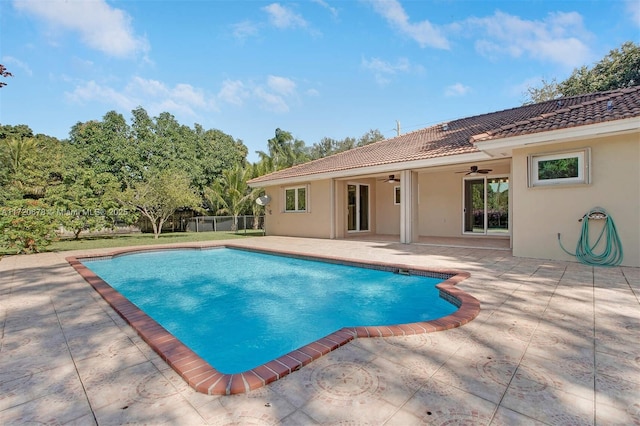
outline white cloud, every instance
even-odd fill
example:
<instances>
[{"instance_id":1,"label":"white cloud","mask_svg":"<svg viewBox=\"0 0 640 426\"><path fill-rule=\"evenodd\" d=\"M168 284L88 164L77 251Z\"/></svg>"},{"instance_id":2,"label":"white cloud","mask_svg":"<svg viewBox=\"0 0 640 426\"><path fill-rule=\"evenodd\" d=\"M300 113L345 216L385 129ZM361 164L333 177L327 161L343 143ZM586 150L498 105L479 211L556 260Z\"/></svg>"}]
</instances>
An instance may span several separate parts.
<instances>
[{"instance_id":1,"label":"white cloud","mask_svg":"<svg viewBox=\"0 0 640 426\"><path fill-rule=\"evenodd\" d=\"M148 43L146 39L135 34L131 24L131 17L122 10L111 7L103 0L51 0L47 1L37 0L14 0L13 4L16 9L41 18L50 25L79 33L82 41L89 47L103 52L110 56L121 57L129 57L141 52L146 53L149 49Z\"/></svg>"},{"instance_id":2,"label":"white cloud","mask_svg":"<svg viewBox=\"0 0 640 426\"><path fill-rule=\"evenodd\" d=\"M3 56L2 61L4 65L9 67L14 66L23 70L25 75L32 76L33 72L29 66L25 63L11 56ZM17 72L11 71L14 76L19 74Z\"/></svg>"},{"instance_id":3,"label":"white cloud","mask_svg":"<svg viewBox=\"0 0 640 426\"><path fill-rule=\"evenodd\" d=\"M308 25L307 21L300 15L288 8L283 6L278 3L273 3L262 8L269 16L269 20L271 24L280 29L295 28L306 28Z\"/></svg>"},{"instance_id":4,"label":"white cloud","mask_svg":"<svg viewBox=\"0 0 640 426\"><path fill-rule=\"evenodd\" d=\"M312 0L312 2L317 4L328 10L332 15L335 19L338 15L338 10L334 7L330 6L326 1L322 0Z\"/></svg>"},{"instance_id":5,"label":"white cloud","mask_svg":"<svg viewBox=\"0 0 640 426\"><path fill-rule=\"evenodd\" d=\"M391 81L391 76L402 73L422 72L423 68L420 66L413 66L407 58L400 58L394 63L387 62L378 58L367 59L363 57L361 63L362 67L368 70L372 71L378 84L383 86L387 84Z\"/></svg>"},{"instance_id":6,"label":"white cloud","mask_svg":"<svg viewBox=\"0 0 640 426\"><path fill-rule=\"evenodd\" d=\"M207 98L203 91L188 84L179 83L172 87L156 80L142 78L135 76L122 90L100 84L94 81L84 82L76 87L72 92L65 93L68 100L82 104L89 102L97 102L114 105L123 110L129 111L141 105L152 115L164 112L177 113L192 117L197 116L200 110L208 111L216 109L214 101Z\"/></svg>"},{"instance_id":7,"label":"white cloud","mask_svg":"<svg viewBox=\"0 0 640 426\"><path fill-rule=\"evenodd\" d=\"M225 80L222 85L222 89L218 92L218 98L223 101L234 105L241 106L246 99L250 97L250 91L246 87L242 81L236 80Z\"/></svg>"},{"instance_id":8,"label":"white cloud","mask_svg":"<svg viewBox=\"0 0 640 426\"><path fill-rule=\"evenodd\" d=\"M541 76L533 76L527 78L519 83L514 84L506 88L508 95L513 97L518 96L525 96L528 89L532 87L536 87L540 86L545 78Z\"/></svg>"},{"instance_id":9,"label":"white cloud","mask_svg":"<svg viewBox=\"0 0 640 426\"><path fill-rule=\"evenodd\" d=\"M640 5L637 0L626 0L626 8L629 15L628 15L632 21L636 26L640 27Z\"/></svg>"},{"instance_id":10,"label":"white cloud","mask_svg":"<svg viewBox=\"0 0 640 426\"><path fill-rule=\"evenodd\" d=\"M108 104L114 104L119 108L126 110L130 110L136 107L139 104L130 95L119 92L113 88L101 85L92 80L93 81L86 82L76 87L74 91L70 93L65 93L67 99L82 104L87 102L98 101Z\"/></svg>"},{"instance_id":11,"label":"white cloud","mask_svg":"<svg viewBox=\"0 0 640 426\"><path fill-rule=\"evenodd\" d=\"M188 105L202 108L206 108L208 103L204 94L202 90L195 88L188 84L180 83L175 86L171 92L171 98L178 102Z\"/></svg>"},{"instance_id":12,"label":"white cloud","mask_svg":"<svg viewBox=\"0 0 640 426\"><path fill-rule=\"evenodd\" d=\"M281 96L267 91L261 86L255 88L253 92L257 99L261 100L261 107L266 110L278 113L284 113L289 111L289 107L285 99Z\"/></svg>"},{"instance_id":13,"label":"white cloud","mask_svg":"<svg viewBox=\"0 0 640 426\"><path fill-rule=\"evenodd\" d=\"M279 113L284 113L290 110L289 104L298 100L297 86L295 82L288 78L279 76L269 75L266 79L266 83L255 85L253 89L253 96L259 101L259 105L263 110Z\"/></svg>"},{"instance_id":14,"label":"white cloud","mask_svg":"<svg viewBox=\"0 0 640 426\"><path fill-rule=\"evenodd\" d=\"M292 79L280 76L270 75L261 81L224 80L221 90L218 93L218 100L240 107L247 103L256 104L262 109L271 112L282 113L290 111L290 103L299 101L297 85Z\"/></svg>"},{"instance_id":15,"label":"white cloud","mask_svg":"<svg viewBox=\"0 0 640 426\"><path fill-rule=\"evenodd\" d=\"M249 37L256 36L259 28L257 24L256 24L251 21L246 20L232 25L232 33L234 37L243 40Z\"/></svg>"},{"instance_id":16,"label":"white cloud","mask_svg":"<svg viewBox=\"0 0 640 426\"><path fill-rule=\"evenodd\" d=\"M430 46L436 48L445 49L449 49L449 42L439 29L426 20L416 23L411 23L408 16L400 3L396 0L368 0L375 12L384 17L390 25L402 34L414 40L422 47Z\"/></svg>"},{"instance_id":17,"label":"white cloud","mask_svg":"<svg viewBox=\"0 0 640 426\"><path fill-rule=\"evenodd\" d=\"M466 86L461 83L456 83L445 88L445 96L449 97L453 97L462 96L470 92L471 88L468 86Z\"/></svg>"},{"instance_id":18,"label":"white cloud","mask_svg":"<svg viewBox=\"0 0 640 426\"><path fill-rule=\"evenodd\" d=\"M506 55L513 57L528 56L535 59L558 63L570 68L584 64L590 59L591 53L587 41L590 35L584 28L582 16L575 12L563 13L565 12L551 13L543 21L529 21L498 11L492 16L484 18L470 18L461 26L468 31L478 29L483 32L475 44L477 52L488 57Z\"/></svg>"},{"instance_id":19,"label":"white cloud","mask_svg":"<svg viewBox=\"0 0 640 426\"><path fill-rule=\"evenodd\" d=\"M267 79L267 84L270 89L275 92L279 94L287 96L295 94L296 85L294 81L290 79L283 77L269 75Z\"/></svg>"}]
</instances>

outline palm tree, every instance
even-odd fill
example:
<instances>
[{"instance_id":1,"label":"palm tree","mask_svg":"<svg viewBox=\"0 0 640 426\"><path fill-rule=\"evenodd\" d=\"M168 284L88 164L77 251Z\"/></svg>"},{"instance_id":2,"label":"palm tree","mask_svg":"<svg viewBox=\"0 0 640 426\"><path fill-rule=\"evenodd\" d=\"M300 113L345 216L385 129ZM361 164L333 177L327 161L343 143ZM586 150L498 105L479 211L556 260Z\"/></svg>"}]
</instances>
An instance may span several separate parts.
<instances>
[{"instance_id":1,"label":"palm tree","mask_svg":"<svg viewBox=\"0 0 640 426\"><path fill-rule=\"evenodd\" d=\"M309 153L304 141L295 139L290 132L284 131L278 128L275 132L275 137L268 140L268 153L261 151L256 151L260 157L260 162L267 172L279 170L309 161L310 159Z\"/></svg>"},{"instance_id":2,"label":"palm tree","mask_svg":"<svg viewBox=\"0 0 640 426\"><path fill-rule=\"evenodd\" d=\"M258 196L260 190L251 188L246 184L252 175L250 168L244 168L237 164L233 169L224 170L220 179L214 181L210 187L205 189L205 198L215 210L216 214L227 214L233 216L233 221L232 230L236 232L238 216L249 207L251 202Z\"/></svg>"},{"instance_id":3,"label":"palm tree","mask_svg":"<svg viewBox=\"0 0 640 426\"><path fill-rule=\"evenodd\" d=\"M19 174L24 166L25 161L36 153L39 147L37 139L31 138L11 137L4 139L0 139L0 156L4 158L4 161L8 166L11 172L14 176Z\"/></svg>"},{"instance_id":4,"label":"palm tree","mask_svg":"<svg viewBox=\"0 0 640 426\"><path fill-rule=\"evenodd\" d=\"M46 177L43 169L36 166L36 158L40 155L43 148L37 139L30 137L24 137L12 136L12 137L0 139L0 166L3 166L9 174L9 178L13 187L19 190L24 194L39 198L44 194Z\"/></svg>"}]
</instances>

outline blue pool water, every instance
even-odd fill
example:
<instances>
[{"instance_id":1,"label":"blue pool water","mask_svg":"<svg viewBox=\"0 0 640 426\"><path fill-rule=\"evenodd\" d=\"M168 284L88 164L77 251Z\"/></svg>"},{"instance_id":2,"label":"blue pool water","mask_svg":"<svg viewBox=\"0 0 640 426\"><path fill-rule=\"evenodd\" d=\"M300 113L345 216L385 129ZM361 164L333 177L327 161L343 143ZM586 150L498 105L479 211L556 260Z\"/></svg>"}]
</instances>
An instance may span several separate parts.
<instances>
[{"instance_id":1,"label":"blue pool water","mask_svg":"<svg viewBox=\"0 0 640 426\"><path fill-rule=\"evenodd\" d=\"M388 272L225 248L206 250L173 250L128 254L104 260L83 260L83 264L131 301L219 371L223 373L239 373L256 367L345 327L390 325L432 320L453 313L457 307L441 298L435 286L442 279L401 275Z\"/></svg>"}]
</instances>

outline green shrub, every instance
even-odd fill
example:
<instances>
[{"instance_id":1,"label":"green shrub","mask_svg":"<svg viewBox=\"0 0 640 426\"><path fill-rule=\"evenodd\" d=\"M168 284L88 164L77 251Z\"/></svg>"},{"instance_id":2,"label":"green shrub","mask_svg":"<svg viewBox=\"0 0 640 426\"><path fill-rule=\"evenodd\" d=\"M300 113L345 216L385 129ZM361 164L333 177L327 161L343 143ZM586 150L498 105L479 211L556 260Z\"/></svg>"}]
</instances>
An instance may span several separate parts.
<instances>
[{"instance_id":1,"label":"green shrub","mask_svg":"<svg viewBox=\"0 0 640 426\"><path fill-rule=\"evenodd\" d=\"M49 206L38 200L15 200L7 202L6 206L0 207L0 245L11 250L15 250L19 253L38 253L56 239L56 235L55 231L58 226L53 217Z\"/></svg>"}]
</instances>

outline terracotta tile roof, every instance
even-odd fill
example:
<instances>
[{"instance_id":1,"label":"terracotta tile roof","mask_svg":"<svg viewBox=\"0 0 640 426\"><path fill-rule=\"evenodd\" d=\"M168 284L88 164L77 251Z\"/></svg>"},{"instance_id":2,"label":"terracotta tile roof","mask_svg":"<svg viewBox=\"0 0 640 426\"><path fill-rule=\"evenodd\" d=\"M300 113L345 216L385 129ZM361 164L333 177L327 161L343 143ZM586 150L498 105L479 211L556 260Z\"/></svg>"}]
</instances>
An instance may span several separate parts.
<instances>
[{"instance_id":1,"label":"terracotta tile roof","mask_svg":"<svg viewBox=\"0 0 640 426\"><path fill-rule=\"evenodd\" d=\"M546 106L556 104L552 110L543 112L532 117L523 119L477 135L473 138L473 142L503 138L592 124L640 116L640 85L628 88L556 100L538 104Z\"/></svg>"},{"instance_id":2,"label":"terracotta tile roof","mask_svg":"<svg viewBox=\"0 0 640 426\"><path fill-rule=\"evenodd\" d=\"M569 97L451 121L429 127L282 170L253 179L249 183L254 184L280 179L286 179L387 164L397 163L470 153L481 152L476 145L484 141L524 135L640 116L640 85L628 88Z\"/></svg>"}]
</instances>

